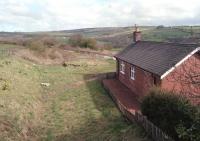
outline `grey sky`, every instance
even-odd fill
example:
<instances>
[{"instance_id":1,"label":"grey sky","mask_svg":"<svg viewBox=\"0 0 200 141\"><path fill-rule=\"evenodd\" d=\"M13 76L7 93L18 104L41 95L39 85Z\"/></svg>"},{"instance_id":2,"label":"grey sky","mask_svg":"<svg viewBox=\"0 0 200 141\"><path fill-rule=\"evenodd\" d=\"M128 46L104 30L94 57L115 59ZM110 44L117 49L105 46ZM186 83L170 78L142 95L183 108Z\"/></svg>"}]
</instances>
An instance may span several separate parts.
<instances>
[{"instance_id":1,"label":"grey sky","mask_svg":"<svg viewBox=\"0 0 200 141\"><path fill-rule=\"evenodd\" d=\"M196 0L130 0L0 0L0 31L36 31L55 30L59 30L81 28L95 27L116 26L130 26L136 23L140 25L196 25L200 24L200 1Z\"/></svg>"}]
</instances>

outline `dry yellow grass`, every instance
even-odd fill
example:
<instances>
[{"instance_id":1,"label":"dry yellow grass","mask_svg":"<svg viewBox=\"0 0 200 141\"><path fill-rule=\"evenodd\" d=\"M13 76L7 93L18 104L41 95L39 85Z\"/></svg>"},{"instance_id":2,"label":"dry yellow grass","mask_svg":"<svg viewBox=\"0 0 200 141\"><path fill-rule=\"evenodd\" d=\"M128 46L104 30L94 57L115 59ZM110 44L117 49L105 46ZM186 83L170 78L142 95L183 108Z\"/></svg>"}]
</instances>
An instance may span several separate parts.
<instances>
[{"instance_id":1,"label":"dry yellow grass","mask_svg":"<svg viewBox=\"0 0 200 141\"><path fill-rule=\"evenodd\" d=\"M77 56L76 60L68 62L74 64L79 64L79 67L70 66L64 67L61 65L45 65L37 64L16 56L3 57L0 61L0 78L9 82L9 89L4 90L0 88L0 140L11 141L21 141L25 140L32 141L41 141L45 140L50 141L72 141L82 141L97 140L102 141L106 140L113 141L123 140L132 141L143 141L147 139L139 132L144 132L135 124L131 125L125 122L125 121L115 106L98 81L91 79L87 76L95 76L96 74L115 70L115 64L113 60L97 57L74 53L75 56ZM44 86L40 83L49 83L51 86Z\"/></svg>"}]
</instances>

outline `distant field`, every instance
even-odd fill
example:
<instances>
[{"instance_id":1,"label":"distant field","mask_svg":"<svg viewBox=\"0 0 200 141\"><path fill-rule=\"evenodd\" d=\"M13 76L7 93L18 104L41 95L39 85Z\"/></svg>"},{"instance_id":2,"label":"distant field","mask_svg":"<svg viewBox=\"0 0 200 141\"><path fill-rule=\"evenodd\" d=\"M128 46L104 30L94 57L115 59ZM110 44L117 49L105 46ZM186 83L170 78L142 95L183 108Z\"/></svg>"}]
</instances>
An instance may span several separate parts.
<instances>
[{"instance_id":1,"label":"distant field","mask_svg":"<svg viewBox=\"0 0 200 141\"><path fill-rule=\"evenodd\" d=\"M10 38L14 40L19 39L33 38L43 36L51 36L57 39L60 43L65 44L67 44L70 36L79 34L85 36L83 37L96 38L99 43L103 44L103 43L112 45L113 47L122 48L126 47L129 44L133 42L133 35L134 27L106 27L104 28L91 28L72 30L54 31L50 32L46 32L24 33L7 33L1 32L0 35L0 40L3 38ZM142 31L142 39L145 40L155 41L180 42L184 41L185 42L194 42L200 43L200 26L192 26L194 27L186 26L185 26L163 27L149 26L143 26L138 28ZM191 38L195 38L195 40L191 40Z\"/></svg>"},{"instance_id":2,"label":"distant field","mask_svg":"<svg viewBox=\"0 0 200 141\"><path fill-rule=\"evenodd\" d=\"M62 65L39 65L34 63L12 55L8 50L17 50L20 46L8 45L0 45L0 55L1 60L0 61L0 141L20 141L24 140L37 141L94 141L92 140L101 141L105 140L114 141L120 141L124 140L129 141L148 141L142 129L135 124L128 124L124 119L112 101L104 90L99 82L93 79L96 74L105 72L114 71L115 67L115 63L113 60L76 53L74 51L74 56L80 56L76 59L67 63L74 64L76 65L74 66L63 67ZM40 84L46 83L50 86Z\"/></svg>"},{"instance_id":3,"label":"distant field","mask_svg":"<svg viewBox=\"0 0 200 141\"><path fill-rule=\"evenodd\" d=\"M199 43L200 41L200 27L196 27L192 29L192 33L191 34L191 29L188 27L166 27L162 28L152 27L140 27L140 29L142 32L142 40L149 41L158 41L173 42L177 42L175 41L181 42L187 40L191 38L197 38L196 42ZM97 39L105 42L109 42L115 47L123 48L127 46L131 43L133 42L133 34L134 28L132 27L130 28L124 28L124 31L118 32L117 32L114 34L109 35L105 36L101 36L97 37ZM192 41L188 41L189 43Z\"/></svg>"}]
</instances>

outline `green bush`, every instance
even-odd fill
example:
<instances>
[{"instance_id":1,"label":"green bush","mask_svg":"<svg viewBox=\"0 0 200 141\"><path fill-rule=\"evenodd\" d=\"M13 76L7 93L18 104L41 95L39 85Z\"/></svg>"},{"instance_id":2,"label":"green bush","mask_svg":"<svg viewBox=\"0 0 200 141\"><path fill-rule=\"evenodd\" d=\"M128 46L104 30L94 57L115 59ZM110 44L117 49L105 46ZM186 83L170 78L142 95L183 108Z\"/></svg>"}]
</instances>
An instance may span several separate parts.
<instances>
[{"instance_id":1,"label":"green bush","mask_svg":"<svg viewBox=\"0 0 200 141\"><path fill-rule=\"evenodd\" d=\"M188 129L185 125L184 127L184 123L181 122L176 128L176 130L179 136L179 138L183 140L184 141L200 141L200 113L199 110L196 114L195 118L191 126Z\"/></svg>"},{"instance_id":2,"label":"green bush","mask_svg":"<svg viewBox=\"0 0 200 141\"><path fill-rule=\"evenodd\" d=\"M78 47L76 46L83 48L97 49L97 41L95 39L91 38L84 38L83 36L79 35L73 35L75 36L71 36L69 40L70 45L75 46L73 47Z\"/></svg>"},{"instance_id":3,"label":"green bush","mask_svg":"<svg viewBox=\"0 0 200 141\"><path fill-rule=\"evenodd\" d=\"M26 40L23 45L29 48L30 50L41 53L42 52L46 52L44 51L48 48L55 47L55 46L59 44L58 43L56 39L52 37L46 36L40 36L42 37L37 37Z\"/></svg>"},{"instance_id":4,"label":"green bush","mask_svg":"<svg viewBox=\"0 0 200 141\"><path fill-rule=\"evenodd\" d=\"M44 52L46 48L44 44L41 40L31 40L27 43L27 47L31 50L38 52Z\"/></svg>"},{"instance_id":5,"label":"green bush","mask_svg":"<svg viewBox=\"0 0 200 141\"><path fill-rule=\"evenodd\" d=\"M74 47L82 45L81 44L81 42L83 38L82 35L76 34L78 35L74 35L70 37L68 42L69 42L70 45L74 46Z\"/></svg>"},{"instance_id":6,"label":"green bush","mask_svg":"<svg viewBox=\"0 0 200 141\"><path fill-rule=\"evenodd\" d=\"M87 39L83 39L81 43L80 47L93 49L97 49L97 43L95 39L91 38L85 38Z\"/></svg>"},{"instance_id":7,"label":"green bush","mask_svg":"<svg viewBox=\"0 0 200 141\"><path fill-rule=\"evenodd\" d=\"M143 114L147 116L149 120L159 127L168 134L174 138L174 139L183 141L179 136L179 132L177 132L177 127L181 125L187 129L191 127L194 121L196 115L195 114L197 110L196 107L192 106L188 100L183 97L181 97L171 92L168 92L157 89L153 89L150 93L150 94L145 97L142 101L141 108Z\"/></svg>"}]
</instances>

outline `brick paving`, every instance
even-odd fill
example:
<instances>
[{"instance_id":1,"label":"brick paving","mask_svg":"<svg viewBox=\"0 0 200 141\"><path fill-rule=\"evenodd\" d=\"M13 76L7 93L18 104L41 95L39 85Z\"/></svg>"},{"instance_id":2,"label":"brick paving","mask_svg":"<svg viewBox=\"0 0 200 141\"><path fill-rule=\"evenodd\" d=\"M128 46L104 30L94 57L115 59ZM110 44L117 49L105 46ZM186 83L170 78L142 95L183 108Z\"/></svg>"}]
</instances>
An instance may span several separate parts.
<instances>
[{"instance_id":1,"label":"brick paving","mask_svg":"<svg viewBox=\"0 0 200 141\"><path fill-rule=\"evenodd\" d=\"M118 80L116 79L105 79L104 81L103 79L103 84L106 89L111 93L113 97L123 105L128 111L132 112L136 111L140 111L140 104L138 100L137 99L137 95L135 94L129 89Z\"/></svg>"}]
</instances>

